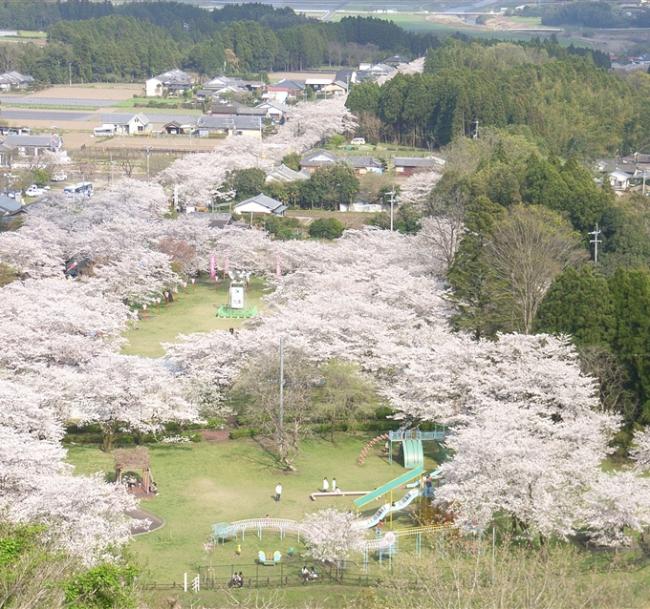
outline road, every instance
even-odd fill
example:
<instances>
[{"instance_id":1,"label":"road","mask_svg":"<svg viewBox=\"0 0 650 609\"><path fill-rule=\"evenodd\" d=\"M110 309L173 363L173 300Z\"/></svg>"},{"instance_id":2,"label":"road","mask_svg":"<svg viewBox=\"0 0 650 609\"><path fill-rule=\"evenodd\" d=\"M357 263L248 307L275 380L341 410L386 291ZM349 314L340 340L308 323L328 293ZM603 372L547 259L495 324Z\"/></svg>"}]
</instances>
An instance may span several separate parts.
<instances>
[{"instance_id":1,"label":"road","mask_svg":"<svg viewBox=\"0 0 650 609\"><path fill-rule=\"evenodd\" d=\"M109 107L114 106L118 103L115 99L111 100L101 99L80 99L53 97L42 97L28 96L5 95L0 97L0 103L9 104L31 106L67 106L72 108L76 106L85 107Z\"/></svg>"},{"instance_id":2,"label":"road","mask_svg":"<svg viewBox=\"0 0 650 609\"><path fill-rule=\"evenodd\" d=\"M163 124L175 120L184 123L191 123L197 119L199 115L189 115L183 111L175 112L167 111L162 113L158 112L153 112L147 113L145 109L136 108L131 110L126 109L122 111L111 113L100 114L92 112L86 112L22 109L3 109L0 113L0 119L20 120L27 121L35 120L50 121L54 123L66 121L85 122L91 121L95 122L99 125L103 122L109 122L111 114L122 116L128 114L143 113L149 118L151 122L158 124Z\"/></svg>"},{"instance_id":3,"label":"road","mask_svg":"<svg viewBox=\"0 0 650 609\"><path fill-rule=\"evenodd\" d=\"M93 113L85 112L53 111L51 110L3 109L0 113L0 119L22 120L26 121L31 120L40 120L56 122L67 121L88 121L93 119L95 115Z\"/></svg>"}]
</instances>

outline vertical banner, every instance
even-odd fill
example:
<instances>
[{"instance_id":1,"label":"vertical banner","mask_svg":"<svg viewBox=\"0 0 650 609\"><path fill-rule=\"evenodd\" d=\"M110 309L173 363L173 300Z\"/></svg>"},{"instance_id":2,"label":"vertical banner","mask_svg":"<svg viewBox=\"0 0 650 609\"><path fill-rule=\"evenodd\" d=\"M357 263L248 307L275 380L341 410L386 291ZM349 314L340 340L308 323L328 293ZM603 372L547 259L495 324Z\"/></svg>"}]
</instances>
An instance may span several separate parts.
<instances>
[{"instance_id":1,"label":"vertical banner","mask_svg":"<svg viewBox=\"0 0 650 609\"><path fill-rule=\"evenodd\" d=\"M210 276L213 281L216 277L216 257L213 253L210 258Z\"/></svg>"}]
</instances>

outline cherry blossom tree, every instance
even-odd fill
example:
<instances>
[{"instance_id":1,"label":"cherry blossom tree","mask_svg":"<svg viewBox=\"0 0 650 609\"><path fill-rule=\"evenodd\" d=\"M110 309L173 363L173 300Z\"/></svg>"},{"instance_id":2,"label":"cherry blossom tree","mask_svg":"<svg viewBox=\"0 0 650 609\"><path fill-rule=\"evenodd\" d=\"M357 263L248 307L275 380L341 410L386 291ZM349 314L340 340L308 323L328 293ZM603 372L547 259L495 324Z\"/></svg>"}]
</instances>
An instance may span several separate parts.
<instances>
[{"instance_id":1,"label":"cherry blossom tree","mask_svg":"<svg viewBox=\"0 0 650 609\"><path fill-rule=\"evenodd\" d=\"M44 535L58 546L87 564L106 559L130 538L130 520L125 512L135 507L135 502L121 486L105 484L99 477L72 476L72 467L64 462L66 452L61 446L57 437L39 439L43 426L36 429L15 413L13 417L0 423L0 512L6 518L16 523L38 522L48 525ZM4 402L14 412L31 398L27 410L34 410L34 396L24 395L17 401ZM40 416L48 416L43 411Z\"/></svg>"},{"instance_id":2,"label":"cherry blossom tree","mask_svg":"<svg viewBox=\"0 0 650 609\"><path fill-rule=\"evenodd\" d=\"M348 558L352 553L361 551L364 544L364 530L354 526L356 516L352 513L329 508L311 514L307 514L302 522L304 530L304 535L308 555L315 560L325 563L333 563L338 564Z\"/></svg>"},{"instance_id":3,"label":"cherry blossom tree","mask_svg":"<svg viewBox=\"0 0 650 609\"><path fill-rule=\"evenodd\" d=\"M166 254L141 248L133 248L124 255L96 268L93 274L93 283L109 298L115 298L131 306L149 305L160 300L163 292L177 288L182 279L172 270L170 257Z\"/></svg>"},{"instance_id":4,"label":"cherry blossom tree","mask_svg":"<svg viewBox=\"0 0 650 609\"><path fill-rule=\"evenodd\" d=\"M634 435L633 442L633 446L630 452L631 457L635 463L637 468L642 471L646 471L650 469L650 428L646 428L643 430L637 431Z\"/></svg>"},{"instance_id":5,"label":"cherry blossom tree","mask_svg":"<svg viewBox=\"0 0 650 609\"><path fill-rule=\"evenodd\" d=\"M164 422L173 421L190 422L196 420L196 412L193 406L186 400L182 384L172 374L161 361L136 356L108 355L90 361L83 371L83 383L75 396L71 396L71 407L77 409L82 423L97 423L101 426L104 437L103 448L110 451L115 433L122 428L147 432L159 430Z\"/></svg>"},{"instance_id":6,"label":"cherry blossom tree","mask_svg":"<svg viewBox=\"0 0 650 609\"><path fill-rule=\"evenodd\" d=\"M584 526L593 543L605 546L620 546L629 545L631 541L630 532L641 532L647 529L650 524L650 479L636 475L632 472L623 472L607 473L600 471L592 481L589 489L584 497L583 512Z\"/></svg>"},{"instance_id":7,"label":"cherry blossom tree","mask_svg":"<svg viewBox=\"0 0 650 609\"><path fill-rule=\"evenodd\" d=\"M0 341L3 347L0 353L0 365L10 370L23 371L39 364L52 365L74 365L89 361L96 355L109 352L122 342L121 335L130 316L128 309L121 303L107 300L89 286L85 286L63 279L47 279L39 281L30 280L23 283L13 282L2 289L4 305L4 318L0 328Z\"/></svg>"},{"instance_id":8,"label":"cherry blossom tree","mask_svg":"<svg viewBox=\"0 0 650 609\"><path fill-rule=\"evenodd\" d=\"M0 232L0 261L16 269L21 279L38 279L63 276L66 255L64 247L66 234L53 223L39 219L34 219L16 231Z\"/></svg>"},{"instance_id":9,"label":"cherry blossom tree","mask_svg":"<svg viewBox=\"0 0 650 609\"><path fill-rule=\"evenodd\" d=\"M39 440L49 440L53 442L59 441L63 436L63 428L55 410L53 409L46 396L33 390L29 385L13 380L0 379L0 402L3 406L2 413L2 424L17 432L27 434Z\"/></svg>"}]
</instances>

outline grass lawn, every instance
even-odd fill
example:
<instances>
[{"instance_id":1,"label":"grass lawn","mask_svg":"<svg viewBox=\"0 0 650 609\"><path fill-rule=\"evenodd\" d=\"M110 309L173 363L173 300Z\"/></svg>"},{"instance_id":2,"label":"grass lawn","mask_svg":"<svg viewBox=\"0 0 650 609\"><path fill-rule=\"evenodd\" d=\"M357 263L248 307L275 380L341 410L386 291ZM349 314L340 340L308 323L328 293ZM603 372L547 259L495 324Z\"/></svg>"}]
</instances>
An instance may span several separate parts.
<instances>
[{"instance_id":1,"label":"grass lawn","mask_svg":"<svg viewBox=\"0 0 650 609\"><path fill-rule=\"evenodd\" d=\"M215 289L214 284L204 282L182 289L175 297L175 302L149 308L144 319L138 321L124 334L128 342L122 349L123 353L130 355L140 355L150 357L159 357L165 354L161 343L174 342L178 335L217 330L227 330L232 327L240 327L246 320L223 319L216 317L216 311L219 306L227 303L228 282L221 281ZM260 311L264 287L263 280L253 278L246 292L248 306L257 306Z\"/></svg>"},{"instance_id":2,"label":"grass lawn","mask_svg":"<svg viewBox=\"0 0 650 609\"><path fill-rule=\"evenodd\" d=\"M318 489L324 476L335 477L341 490L369 490L407 471L397 463L390 465L378 456L371 456L363 467L355 462L367 437L353 437L341 434L334 443L324 439L314 438L305 442L294 473L282 473L277 470L271 457L253 440L244 439L213 443L202 442L190 445L150 447L152 470L160 492L154 499L143 502L142 506L165 520L163 529L138 537L131 546L138 561L148 570L152 580L161 583L180 582L184 572L195 572L199 565L245 565L249 572L260 548L270 554L278 548L284 555L290 546L299 549L300 545L295 537L289 536L282 541L277 534L265 533L261 541L252 533L246 534L241 556L235 554L236 542L229 542L206 554L202 546L210 536L212 523L267 516L300 519L307 513L329 506L351 509L353 498L339 498L311 501L308 494ZM71 446L68 459L77 466L78 473L105 472L112 471L112 458L95 448ZM276 504L272 499L273 489L279 480L284 486L282 501ZM394 526L412 526L412 519L405 514L394 520ZM374 512L384 501L378 501L366 513ZM434 462L427 457L427 467L434 467Z\"/></svg>"},{"instance_id":3,"label":"grass lawn","mask_svg":"<svg viewBox=\"0 0 650 609\"><path fill-rule=\"evenodd\" d=\"M180 98L167 98L157 97L155 98L138 96L138 97L129 98L119 102L114 106L117 108L124 108L145 107L149 110L148 104L151 103L155 104L154 108L158 108L162 105L172 108L181 108L182 103L187 100Z\"/></svg>"}]
</instances>

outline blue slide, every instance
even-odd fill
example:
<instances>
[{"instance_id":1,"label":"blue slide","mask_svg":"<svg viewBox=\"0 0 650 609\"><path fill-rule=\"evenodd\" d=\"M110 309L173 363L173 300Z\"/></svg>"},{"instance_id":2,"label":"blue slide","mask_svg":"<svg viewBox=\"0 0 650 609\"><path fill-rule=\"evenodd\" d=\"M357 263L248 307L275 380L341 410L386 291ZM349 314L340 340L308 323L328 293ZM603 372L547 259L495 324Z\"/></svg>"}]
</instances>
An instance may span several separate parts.
<instances>
[{"instance_id":1,"label":"blue slide","mask_svg":"<svg viewBox=\"0 0 650 609\"><path fill-rule=\"evenodd\" d=\"M393 504L387 503L378 509L374 514L367 518L357 520L353 523L355 528L366 529L374 527L387 517L391 513L403 510L411 504L420 494L420 488L415 488L406 493L401 499Z\"/></svg>"}]
</instances>

